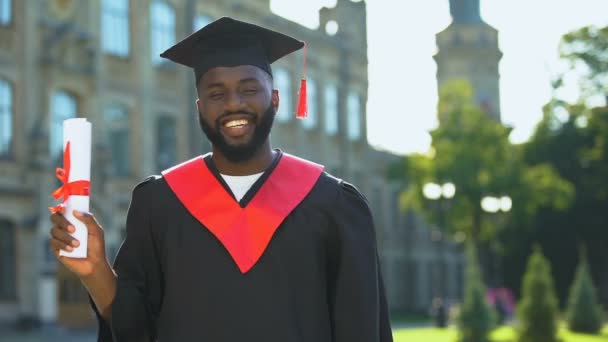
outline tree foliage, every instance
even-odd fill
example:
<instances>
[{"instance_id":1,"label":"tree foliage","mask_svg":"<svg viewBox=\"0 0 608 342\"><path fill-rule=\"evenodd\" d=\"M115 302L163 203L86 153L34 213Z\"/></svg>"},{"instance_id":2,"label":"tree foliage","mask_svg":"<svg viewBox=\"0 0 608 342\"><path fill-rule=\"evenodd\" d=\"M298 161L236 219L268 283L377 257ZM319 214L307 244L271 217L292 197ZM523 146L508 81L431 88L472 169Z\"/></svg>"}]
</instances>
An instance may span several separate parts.
<instances>
[{"instance_id":1,"label":"tree foliage","mask_svg":"<svg viewBox=\"0 0 608 342\"><path fill-rule=\"evenodd\" d=\"M431 152L427 154L417 154L406 157L406 161L393 170L403 170L403 177L407 179L407 191L403 197L403 206L415 208L425 214L426 218L435 224L448 223L439 227L451 233L463 232L476 243L490 240L496 237L498 227L495 221L485 219L480 203L483 197L489 195L509 195L513 200L512 214L520 222L524 222L534 214L539 206L567 207L573 191L568 183L560 179L550 165L537 165L527 168L523 161L523 150L509 142L510 129L490 117L473 100L472 87L465 81L448 82L441 90L438 111L439 126L431 132L432 139ZM456 196L442 207L437 209L437 203L425 199L422 191L424 184L430 182L440 183L450 182L456 185ZM441 215L437 215L440 208Z\"/></svg>"},{"instance_id":2,"label":"tree foliage","mask_svg":"<svg viewBox=\"0 0 608 342\"><path fill-rule=\"evenodd\" d=\"M557 326L558 304L551 275L551 268L548 261L543 255L539 247L535 247L533 254L530 256L526 272L523 279L523 295L517 309L517 314L520 326L518 342L551 342L558 341L557 336Z\"/></svg>"},{"instance_id":3,"label":"tree foliage","mask_svg":"<svg viewBox=\"0 0 608 342\"><path fill-rule=\"evenodd\" d=\"M467 261L466 278L464 300L460 313L458 323L459 328L460 342L484 342L489 341L488 335L495 325L495 312L488 303L485 295L486 291L481 277L475 248L473 244L469 242L467 250Z\"/></svg>"},{"instance_id":4,"label":"tree foliage","mask_svg":"<svg viewBox=\"0 0 608 342\"><path fill-rule=\"evenodd\" d=\"M560 53L579 73L582 97L573 104L558 98L553 99L544 109L544 115L531 139L524 147L525 162L531 166L551 164L560 177L572 184L575 194L573 204L566 210L560 211L550 207L541 206L537 213L534 224L536 228L534 239L542 244L545 251L552 261L560 266L559 271L554 274L559 297L564 303L568 292L576 265L579 244L585 244L588 248L590 272L600 291L601 300L608 308L608 212L605 207L608 202L608 183L605 178L608 173L608 105L591 106L588 97L600 95L605 97L608 92L608 27L601 28L585 27L567 34L563 37L560 47ZM558 91L562 84L558 81L554 86Z\"/></svg>"},{"instance_id":5,"label":"tree foliage","mask_svg":"<svg viewBox=\"0 0 608 342\"><path fill-rule=\"evenodd\" d=\"M595 288L589 272L586 257L583 255L580 259L575 278L569 294L567 316L568 323L570 330L578 332L596 334L601 330L603 323L603 319L602 310L598 302Z\"/></svg>"}]
</instances>

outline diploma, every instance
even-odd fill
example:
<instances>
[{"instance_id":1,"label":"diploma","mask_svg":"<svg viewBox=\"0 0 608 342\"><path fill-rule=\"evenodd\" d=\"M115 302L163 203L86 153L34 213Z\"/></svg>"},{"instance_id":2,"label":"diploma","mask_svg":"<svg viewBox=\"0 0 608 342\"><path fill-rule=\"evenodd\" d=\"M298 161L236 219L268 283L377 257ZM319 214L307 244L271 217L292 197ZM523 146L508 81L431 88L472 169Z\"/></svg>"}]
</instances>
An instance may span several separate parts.
<instances>
[{"instance_id":1,"label":"diploma","mask_svg":"<svg viewBox=\"0 0 608 342\"><path fill-rule=\"evenodd\" d=\"M91 123L83 118L74 118L63 121L63 144L64 148L63 163L63 168L58 168L56 172L57 177L62 181L63 185L53 193L54 199L63 198L63 203L59 206L51 209L51 211L56 211L61 207L65 208L64 216L75 228L75 232L70 234L80 242L79 246L74 248L72 252L61 250L59 255L76 258L87 258L87 252L88 232L85 224L73 216L73 211L89 212L89 199L91 156Z\"/></svg>"}]
</instances>

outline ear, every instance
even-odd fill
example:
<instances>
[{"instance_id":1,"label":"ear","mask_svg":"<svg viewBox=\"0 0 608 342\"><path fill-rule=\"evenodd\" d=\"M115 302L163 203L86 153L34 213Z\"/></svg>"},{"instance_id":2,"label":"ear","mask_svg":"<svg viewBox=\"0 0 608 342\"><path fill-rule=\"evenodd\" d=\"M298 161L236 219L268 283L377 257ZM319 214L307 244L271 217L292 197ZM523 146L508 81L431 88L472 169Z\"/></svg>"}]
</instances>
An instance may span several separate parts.
<instances>
[{"instance_id":1,"label":"ear","mask_svg":"<svg viewBox=\"0 0 608 342\"><path fill-rule=\"evenodd\" d=\"M196 101L196 105L197 107L198 113L201 113L202 109L202 107L201 109L202 105L200 100L201 99L197 97Z\"/></svg>"},{"instance_id":2,"label":"ear","mask_svg":"<svg viewBox=\"0 0 608 342\"><path fill-rule=\"evenodd\" d=\"M279 93L277 89L273 89L275 90L272 90L271 99L272 106L274 107L275 111L278 110L279 104Z\"/></svg>"}]
</instances>

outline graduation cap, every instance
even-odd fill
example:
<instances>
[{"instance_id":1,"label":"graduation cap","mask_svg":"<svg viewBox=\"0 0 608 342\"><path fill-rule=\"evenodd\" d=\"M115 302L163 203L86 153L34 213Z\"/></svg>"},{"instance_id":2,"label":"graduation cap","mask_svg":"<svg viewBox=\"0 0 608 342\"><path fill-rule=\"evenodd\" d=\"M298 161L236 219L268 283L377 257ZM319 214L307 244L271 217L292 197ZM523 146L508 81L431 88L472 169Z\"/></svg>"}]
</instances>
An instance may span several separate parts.
<instances>
[{"instance_id":1,"label":"graduation cap","mask_svg":"<svg viewBox=\"0 0 608 342\"><path fill-rule=\"evenodd\" d=\"M304 119L307 115L305 67L306 53L306 43L287 35L253 24L241 21L228 17L222 17L197 31L163 52L160 56L194 69L196 85L207 71L216 67L230 67L242 65L253 65L272 75L270 64L288 54L298 50L304 47L304 61L303 76L301 80L298 107L296 116Z\"/></svg>"}]
</instances>

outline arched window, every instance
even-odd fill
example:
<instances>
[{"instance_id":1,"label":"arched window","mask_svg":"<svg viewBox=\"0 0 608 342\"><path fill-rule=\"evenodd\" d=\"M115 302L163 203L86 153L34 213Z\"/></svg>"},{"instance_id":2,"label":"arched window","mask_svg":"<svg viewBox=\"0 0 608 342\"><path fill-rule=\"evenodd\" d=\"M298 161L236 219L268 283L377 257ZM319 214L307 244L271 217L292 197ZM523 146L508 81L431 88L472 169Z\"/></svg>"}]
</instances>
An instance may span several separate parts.
<instances>
[{"instance_id":1,"label":"arched window","mask_svg":"<svg viewBox=\"0 0 608 342\"><path fill-rule=\"evenodd\" d=\"M177 146L176 123L176 119L171 116L160 116L157 121L157 171L161 171L170 167L176 163Z\"/></svg>"},{"instance_id":2,"label":"arched window","mask_svg":"<svg viewBox=\"0 0 608 342\"><path fill-rule=\"evenodd\" d=\"M317 107L318 103L317 98L317 86L315 80L309 77L307 79L307 95L308 117L302 121L304 128L308 129L312 129L316 127L317 123L318 112Z\"/></svg>"},{"instance_id":3,"label":"arched window","mask_svg":"<svg viewBox=\"0 0 608 342\"><path fill-rule=\"evenodd\" d=\"M163 51L172 46L175 42L175 10L168 4L160 0L154 0L151 5L150 17L151 25L151 42L152 62L157 65L162 63L164 60L160 55Z\"/></svg>"},{"instance_id":4,"label":"arched window","mask_svg":"<svg viewBox=\"0 0 608 342\"><path fill-rule=\"evenodd\" d=\"M335 85L330 83L325 86L324 93L324 114L325 130L328 135L335 135L338 131L338 94L337 89Z\"/></svg>"},{"instance_id":5,"label":"arched window","mask_svg":"<svg viewBox=\"0 0 608 342\"><path fill-rule=\"evenodd\" d=\"M14 132L13 131L13 120L14 116L13 111L13 92L11 84L4 80L0 79L0 158L8 157L11 155Z\"/></svg>"},{"instance_id":6,"label":"arched window","mask_svg":"<svg viewBox=\"0 0 608 342\"><path fill-rule=\"evenodd\" d=\"M16 236L15 226L9 221L4 219L0 219L0 300L12 300L16 299Z\"/></svg>"},{"instance_id":7,"label":"arched window","mask_svg":"<svg viewBox=\"0 0 608 342\"><path fill-rule=\"evenodd\" d=\"M286 122L290 120L292 115L292 96L291 77L288 71L284 68L279 67L273 71L274 77L274 84L275 88L279 91L279 98L280 98L278 110L276 117L279 122Z\"/></svg>"},{"instance_id":8,"label":"arched window","mask_svg":"<svg viewBox=\"0 0 608 342\"><path fill-rule=\"evenodd\" d=\"M12 0L0 0L0 26L7 26L11 24L12 22Z\"/></svg>"},{"instance_id":9,"label":"arched window","mask_svg":"<svg viewBox=\"0 0 608 342\"><path fill-rule=\"evenodd\" d=\"M361 118L362 114L360 101L360 97L357 93L353 92L349 92L347 99L347 135L349 139L353 141L358 140L361 136Z\"/></svg>"},{"instance_id":10,"label":"arched window","mask_svg":"<svg viewBox=\"0 0 608 342\"><path fill-rule=\"evenodd\" d=\"M106 53L122 57L127 57L129 53L130 30L129 29L129 0L103 0L102 3L101 33L102 37L102 50Z\"/></svg>"},{"instance_id":11,"label":"arched window","mask_svg":"<svg viewBox=\"0 0 608 342\"><path fill-rule=\"evenodd\" d=\"M63 145L63 121L71 118L75 118L77 113L77 102L75 96L67 92L59 90L52 95L51 102L50 127L49 142L50 153L53 158L57 158L62 153Z\"/></svg>"},{"instance_id":12,"label":"arched window","mask_svg":"<svg viewBox=\"0 0 608 342\"><path fill-rule=\"evenodd\" d=\"M118 104L107 104L104 109L104 118L107 135L107 142L110 150L111 160L111 169L113 175L121 176L125 176L129 175L130 169L130 159L129 153L130 149L129 132L129 116L127 108L125 106Z\"/></svg>"}]
</instances>

